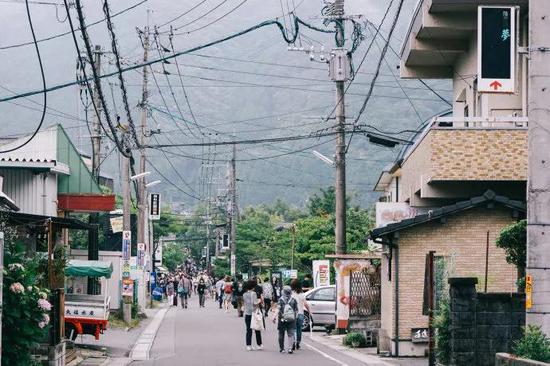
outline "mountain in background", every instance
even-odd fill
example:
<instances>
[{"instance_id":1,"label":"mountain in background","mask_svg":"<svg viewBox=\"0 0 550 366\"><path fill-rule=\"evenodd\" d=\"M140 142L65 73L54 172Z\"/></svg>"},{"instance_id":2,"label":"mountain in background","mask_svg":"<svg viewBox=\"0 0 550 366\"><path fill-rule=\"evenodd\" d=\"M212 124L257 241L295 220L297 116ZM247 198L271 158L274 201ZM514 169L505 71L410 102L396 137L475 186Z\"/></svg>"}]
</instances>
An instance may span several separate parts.
<instances>
[{"instance_id":1,"label":"mountain in background","mask_svg":"<svg viewBox=\"0 0 550 366\"><path fill-rule=\"evenodd\" d=\"M161 131L150 139L149 144L166 144L258 139L307 134L330 129L335 119L326 120L335 103L334 84L329 81L327 65L319 61L313 63L304 52L289 52L277 26L268 26L224 43L179 57L165 64L157 63L149 70L149 128ZM277 17L283 22L281 6L287 11L286 2L259 0L226 0L186 1L151 0L113 19L124 64L129 65L142 61L143 51L135 28L149 24L151 29L202 3L172 24L176 29L173 42L174 50L185 50L251 27L263 21ZM311 154L314 149L331 158L335 152L335 141L333 136L316 139L237 146L237 169L239 206L272 202L279 197L301 207L313 191L334 184L334 169ZM212 147L181 147L150 151L152 178L164 181L154 189L163 192L165 202L182 202L189 208L197 204L196 196L224 194L227 177L227 163L231 158L231 146ZM371 99L359 122L391 133L416 129L435 114L449 107L419 82L399 79L398 58L390 49L384 62ZM382 168L393 160L401 147L391 149L372 145L364 136L357 134L353 138L347 157L348 191L354 195L354 203L367 207L378 197L372 190ZM42 88L34 46L0 49L0 96ZM91 145L77 85L48 93L48 113L45 124L62 123L79 148L90 153ZM48 86L75 80L76 70L76 53L71 35L39 43L45 67ZM41 95L0 104L3 136L33 131L40 117ZM347 94L346 100L348 124L353 122L364 100L383 46L383 39L377 38ZM0 47L31 40L24 4L0 3ZM63 9L43 5L31 5L37 36L41 38L70 30ZM377 25L380 21L389 1L349 1L345 2L347 14L360 14ZM302 28L296 45L329 52L333 45L333 35ZM142 70L124 73L134 122L139 125ZM118 79L113 77L103 81L103 87L110 110L125 119ZM322 0L295 1L297 15L306 22L324 27L319 17ZM151 39L150 59L169 55L170 43L168 25L158 29L160 35ZM398 53L416 1L406 1L391 45ZM105 140L104 152L108 156L101 169L118 178L119 160L112 143ZM105 23L89 27L91 41L109 52L110 42ZM100 2L84 1L86 20L89 24L103 17ZM365 29L365 39L352 57L357 70L373 35ZM434 81L429 84L445 97L450 98L450 81ZM111 4L112 15L136 3L129 0L119 0ZM103 73L115 70L113 55L106 53L103 59ZM395 10L395 3L382 28L382 36L387 35ZM189 111L182 85L185 89L193 115ZM351 30L348 26L347 43L349 48ZM288 28L290 20L288 16L283 19ZM408 139L410 133L396 135ZM76 22L74 8L71 14Z\"/></svg>"}]
</instances>

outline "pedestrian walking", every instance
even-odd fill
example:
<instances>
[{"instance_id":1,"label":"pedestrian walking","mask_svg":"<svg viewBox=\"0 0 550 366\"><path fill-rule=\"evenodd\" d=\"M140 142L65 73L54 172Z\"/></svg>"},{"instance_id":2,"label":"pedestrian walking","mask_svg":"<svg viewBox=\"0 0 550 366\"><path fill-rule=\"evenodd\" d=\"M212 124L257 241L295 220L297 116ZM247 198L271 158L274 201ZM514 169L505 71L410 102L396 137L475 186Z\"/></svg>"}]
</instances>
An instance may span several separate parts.
<instances>
[{"instance_id":1,"label":"pedestrian walking","mask_svg":"<svg viewBox=\"0 0 550 366\"><path fill-rule=\"evenodd\" d=\"M174 284L172 280L169 280L169 281L166 287L166 291L169 307L173 306L173 300L175 291L174 286Z\"/></svg>"},{"instance_id":2,"label":"pedestrian walking","mask_svg":"<svg viewBox=\"0 0 550 366\"><path fill-rule=\"evenodd\" d=\"M238 317L243 317L243 295L245 291L245 285L243 279L242 274L238 274L234 283L233 284L233 297L236 303L237 313L238 311Z\"/></svg>"},{"instance_id":3,"label":"pedestrian walking","mask_svg":"<svg viewBox=\"0 0 550 366\"><path fill-rule=\"evenodd\" d=\"M277 317L274 317L273 322L278 321L278 325L277 327L278 331L279 351L283 354L285 351L285 332L288 340L286 352L292 355L293 351L294 338L296 326L297 305L296 300L292 298L292 292L291 287L285 286L279 299L278 304L278 313Z\"/></svg>"},{"instance_id":4,"label":"pedestrian walking","mask_svg":"<svg viewBox=\"0 0 550 366\"><path fill-rule=\"evenodd\" d=\"M215 286L216 294L216 300L219 304L219 309L222 309L223 301L223 290L224 284L225 282L223 277L219 277L221 278L216 282Z\"/></svg>"},{"instance_id":5,"label":"pedestrian walking","mask_svg":"<svg viewBox=\"0 0 550 366\"><path fill-rule=\"evenodd\" d=\"M179 288L179 282L180 282L176 276L173 280L174 291L177 291ZM178 306L178 299L179 293L178 295L174 294L173 299L172 306Z\"/></svg>"},{"instance_id":6,"label":"pedestrian walking","mask_svg":"<svg viewBox=\"0 0 550 366\"><path fill-rule=\"evenodd\" d=\"M233 291L233 285L229 276L226 276L224 284L224 295L223 293L224 301L224 308L226 313L227 313L232 305Z\"/></svg>"},{"instance_id":7,"label":"pedestrian walking","mask_svg":"<svg viewBox=\"0 0 550 366\"><path fill-rule=\"evenodd\" d=\"M307 305L305 294L303 291L302 285L298 279L294 279L291 281L292 297L296 302L297 306L296 322L295 333L295 341L293 349L299 350L302 337L302 332L304 320L304 309L309 310L308 303Z\"/></svg>"},{"instance_id":8,"label":"pedestrian walking","mask_svg":"<svg viewBox=\"0 0 550 366\"><path fill-rule=\"evenodd\" d=\"M184 275L182 275L178 289L178 294L180 298L182 308L187 309L188 303L188 296L191 292L191 285L192 287L190 280Z\"/></svg>"},{"instance_id":9,"label":"pedestrian walking","mask_svg":"<svg viewBox=\"0 0 550 366\"><path fill-rule=\"evenodd\" d=\"M203 278L200 278L199 281L197 288L197 290L199 297L199 307L205 307L205 301L207 289L207 287Z\"/></svg>"},{"instance_id":10,"label":"pedestrian walking","mask_svg":"<svg viewBox=\"0 0 550 366\"><path fill-rule=\"evenodd\" d=\"M271 308L273 296L273 286L269 280L269 277L265 277L263 284L262 282L263 295L264 299L265 317L268 317L269 312Z\"/></svg>"},{"instance_id":11,"label":"pedestrian walking","mask_svg":"<svg viewBox=\"0 0 550 366\"><path fill-rule=\"evenodd\" d=\"M257 284L255 280L249 280L247 284L247 290L243 295L243 310L246 329L246 347L248 351L259 349L259 350L263 349L261 331L264 327L263 320L263 315L260 306L260 300L255 292L255 288ZM256 343L258 348L252 347L252 331L255 332Z\"/></svg>"},{"instance_id":12,"label":"pedestrian walking","mask_svg":"<svg viewBox=\"0 0 550 366\"><path fill-rule=\"evenodd\" d=\"M282 288L278 278L274 276L273 276L271 281L274 293L273 296L273 302L278 302L278 301L281 296L281 288Z\"/></svg>"}]
</instances>

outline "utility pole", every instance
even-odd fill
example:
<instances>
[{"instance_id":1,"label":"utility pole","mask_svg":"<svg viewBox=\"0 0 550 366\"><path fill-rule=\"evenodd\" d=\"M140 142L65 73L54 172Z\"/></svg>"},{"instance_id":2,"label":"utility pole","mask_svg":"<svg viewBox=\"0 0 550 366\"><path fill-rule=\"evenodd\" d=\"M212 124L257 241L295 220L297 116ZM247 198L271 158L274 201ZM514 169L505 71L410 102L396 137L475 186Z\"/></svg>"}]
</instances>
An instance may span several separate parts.
<instances>
[{"instance_id":1,"label":"utility pole","mask_svg":"<svg viewBox=\"0 0 550 366\"><path fill-rule=\"evenodd\" d=\"M92 138L91 136L92 143L92 172L94 177L96 181L99 181L99 176L101 152L101 137L100 116L96 113L94 113L94 118L92 126ZM100 45L96 45L94 49L94 64L97 74L101 76L101 61L102 53ZM101 105L97 88L97 84L94 84L93 99L93 103L96 107L98 113L101 113Z\"/></svg>"},{"instance_id":2,"label":"utility pole","mask_svg":"<svg viewBox=\"0 0 550 366\"><path fill-rule=\"evenodd\" d=\"M237 197L236 192L236 146L237 145L233 144L232 149L232 157L230 167L230 226L231 248L231 276L234 276L236 273L236 251L237 247L236 240L236 230L237 208L236 201Z\"/></svg>"},{"instance_id":3,"label":"utility pole","mask_svg":"<svg viewBox=\"0 0 550 366\"><path fill-rule=\"evenodd\" d=\"M532 284L531 288L527 288L526 315L526 322L530 325L540 325L545 334L550 335L550 294L548 290L550 286L550 277L547 271L550 267L549 235L545 235L549 228L550 216L548 209L550 205L550 152L546 147L550 142L550 110L548 106L548 92L550 88L550 53L548 49L550 45L550 2L546 0L529 0L529 68L528 109L529 120L528 165L527 220L527 276Z\"/></svg>"},{"instance_id":4,"label":"utility pole","mask_svg":"<svg viewBox=\"0 0 550 366\"><path fill-rule=\"evenodd\" d=\"M147 221L147 202L146 181L145 177L138 179L138 214L137 237L137 243L146 243L145 228ZM148 70L147 66L143 66L143 73L142 98L140 105L141 107L141 123L139 131L140 143L143 146L146 142L147 120L148 83ZM148 59L149 37L149 28L145 27L143 33L143 43L144 49L143 62L147 63ZM146 169L146 161L145 148L140 148L140 156L139 173L145 173ZM148 245L146 250L150 251L150 245Z\"/></svg>"},{"instance_id":5,"label":"utility pole","mask_svg":"<svg viewBox=\"0 0 550 366\"><path fill-rule=\"evenodd\" d=\"M335 174L336 178L335 187L336 202L335 213L335 238L336 246L335 250L336 254L345 254L347 249L346 235L346 146L345 125L346 121L345 112L345 80L347 80L346 70L346 66L342 66L349 62L346 50L343 48L345 43L344 24L344 0L336 0L334 4L334 11L332 15L336 17L335 22L336 33L335 42L336 40L335 56L330 60L331 75L336 84L336 105L335 116L338 130L336 145L335 166L336 170Z\"/></svg>"},{"instance_id":6,"label":"utility pole","mask_svg":"<svg viewBox=\"0 0 550 366\"><path fill-rule=\"evenodd\" d=\"M130 175L130 159L122 155L122 185L123 207L123 232L131 232L131 223L130 208L131 204ZM132 297L124 296L124 291L123 294L123 319L128 325L131 321L131 315ZM129 277L123 276L123 280L129 280ZM126 250L131 251L131 240L130 242L130 248L127 248ZM125 259L123 262L126 264L129 262ZM128 265L128 272L129 270L129 263ZM125 249L123 248L123 254Z\"/></svg>"}]
</instances>

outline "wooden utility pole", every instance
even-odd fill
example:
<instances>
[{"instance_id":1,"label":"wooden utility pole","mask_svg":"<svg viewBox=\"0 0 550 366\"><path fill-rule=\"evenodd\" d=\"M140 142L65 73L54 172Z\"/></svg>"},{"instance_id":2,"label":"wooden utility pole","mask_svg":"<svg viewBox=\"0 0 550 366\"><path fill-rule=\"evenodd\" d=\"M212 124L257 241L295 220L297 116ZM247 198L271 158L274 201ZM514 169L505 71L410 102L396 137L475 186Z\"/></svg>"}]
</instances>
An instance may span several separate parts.
<instances>
[{"instance_id":1,"label":"wooden utility pole","mask_svg":"<svg viewBox=\"0 0 550 366\"><path fill-rule=\"evenodd\" d=\"M528 156L527 229L527 276L533 281L528 294L526 321L528 325L540 325L545 334L550 335L550 274L550 236L548 232L550 221L550 183L550 151L547 147L550 143L550 109L548 105L548 94L550 90L550 32L550 0L529 0L529 69L528 106L529 125L528 134Z\"/></svg>"},{"instance_id":2,"label":"wooden utility pole","mask_svg":"<svg viewBox=\"0 0 550 366\"><path fill-rule=\"evenodd\" d=\"M230 257L231 265L231 274L233 277L236 273L236 251L237 247L236 238L236 230L237 208L236 201L237 197L236 190L236 146L237 145L233 144L232 149L232 156L230 168L230 231L231 259Z\"/></svg>"},{"instance_id":3,"label":"wooden utility pole","mask_svg":"<svg viewBox=\"0 0 550 366\"><path fill-rule=\"evenodd\" d=\"M102 138L99 113L101 113L101 105L99 95L97 88L97 84L94 84L93 99L93 104L95 105L94 112L97 108L98 113L94 113L94 115L91 140L92 140L92 172L96 181L99 181L101 153L101 138ZM94 54L93 67L95 67L97 74L101 76L101 59L102 55L101 46L96 45L94 49Z\"/></svg>"}]
</instances>

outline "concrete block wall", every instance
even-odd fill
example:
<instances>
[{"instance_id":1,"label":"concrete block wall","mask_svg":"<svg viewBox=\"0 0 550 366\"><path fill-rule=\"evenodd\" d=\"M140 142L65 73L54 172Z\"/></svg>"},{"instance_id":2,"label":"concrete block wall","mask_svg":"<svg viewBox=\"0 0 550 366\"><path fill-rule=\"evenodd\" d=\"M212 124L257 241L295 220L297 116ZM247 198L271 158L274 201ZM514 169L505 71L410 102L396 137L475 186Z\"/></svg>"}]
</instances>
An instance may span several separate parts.
<instances>
[{"instance_id":1,"label":"concrete block wall","mask_svg":"<svg viewBox=\"0 0 550 366\"><path fill-rule=\"evenodd\" d=\"M522 337L522 327L525 323L525 300L523 294L511 293L480 293L476 291L477 278L449 278L450 290L451 320L451 365L459 365L474 364L480 366L495 365L495 355L500 352L510 352L513 342Z\"/></svg>"}]
</instances>

